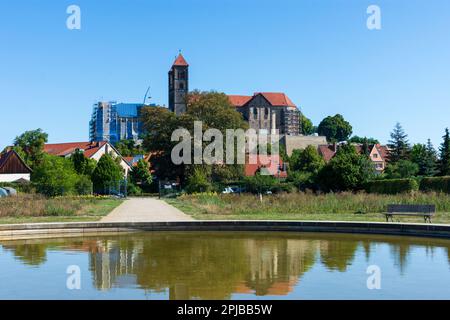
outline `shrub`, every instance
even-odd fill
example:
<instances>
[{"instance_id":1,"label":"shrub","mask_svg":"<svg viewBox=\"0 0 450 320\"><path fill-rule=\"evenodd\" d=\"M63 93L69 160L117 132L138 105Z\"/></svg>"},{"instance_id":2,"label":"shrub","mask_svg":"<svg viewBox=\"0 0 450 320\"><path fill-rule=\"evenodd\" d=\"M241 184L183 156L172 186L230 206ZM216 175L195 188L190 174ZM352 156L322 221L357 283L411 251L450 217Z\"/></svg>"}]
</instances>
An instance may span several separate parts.
<instances>
[{"instance_id":1,"label":"shrub","mask_svg":"<svg viewBox=\"0 0 450 320\"><path fill-rule=\"evenodd\" d=\"M71 194L75 193L75 185L78 180L78 176L74 170L72 162L68 159L49 155L44 155L42 160L38 166L34 170L32 174L32 180L35 184L38 192L47 196L55 196Z\"/></svg>"},{"instance_id":2,"label":"shrub","mask_svg":"<svg viewBox=\"0 0 450 320\"><path fill-rule=\"evenodd\" d=\"M247 177L245 180L245 187L248 192L255 193L265 193L263 192L271 191L275 185L277 181L276 180L273 176L267 175L262 175L258 174L252 177Z\"/></svg>"},{"instance_id":3,"label":"shrub","mask_svg":"<svg viewBox=\"0 0 450 320\"><path fill-rule=\"evenodd\" d=\"M200 169L194 169L194 172L187 178L186 192L190 194L195 193L200 193L207 192L212 190L212 185L208 180L206 174Z\"/></svg>"},{"instance_id":4,"label":"shrub","mask_svg":"<svg viewBox=\"0 0 450 320\"><path fill-rule=\"evenodd\" d=\"M129 182L127 185L127 194L130 195L135 195L133 196L141 195L142 193L142 189L138 186L137 186L133 183Z\"/></svg>"},{"instance_id":5,"label":"shrub","mask_svg":"<svg viewBox=\"0 0 450 320\"><path fill-rule=\"evenodd\" d=\"M109 193L113 189L118 189L121 181L123 180L123 171L120 165L108 154L104 154L100 159L97 165L92 174L92 179L94 187L95 192L102 194L105 193Z\"/></svg>"},{"instance_id":6,"label":"shrub","mask_svg":"<svg viewBox=\"0 0 450 320\"><path fill-rule=\"evenodd\" d=\"M88 195L92 194L93 188L92 182L90 178L88 176L84 175L80 175L78 178L77 182L75 184L75 190L76 194L81 195Z\"/></svg>"},{"instance_id":7,"label":"shrub","mask_svg":"<svg viewBox=\"0 0 450 320\"><path fill-rule=\"evenodd\" d=\"M449 193L450 195L450 176L446 176L444 177L422 178L420 185L420 190L425 192L429 192L431 191Z\"/></svg>"},{"instance_id":8,"label":"shrub","mask_svg":"<svg viewBox=\"0 0 450 320\"><path fill-rule=\"evenodd\" d=\"M1 184L0 182L0 187L10 187L16 190L20 193L25 193L29 194L34 193L36 192L35 185L32 183L26 183L8 182L2 182Z\"/></svg>"},{"instance_id":9,"label":"shrub","mask_svg":"<svg viewBox=\"0 0 450 320\"><path fill-rule=\"evenodd\" d=\"M370 193L387 194L396 194L400 193L411 192L419 190L419 186L418 182L414 179L387 179L383 180L374 180L367 183L365 187L366 191Z\"/></svg>"}]
</instances>

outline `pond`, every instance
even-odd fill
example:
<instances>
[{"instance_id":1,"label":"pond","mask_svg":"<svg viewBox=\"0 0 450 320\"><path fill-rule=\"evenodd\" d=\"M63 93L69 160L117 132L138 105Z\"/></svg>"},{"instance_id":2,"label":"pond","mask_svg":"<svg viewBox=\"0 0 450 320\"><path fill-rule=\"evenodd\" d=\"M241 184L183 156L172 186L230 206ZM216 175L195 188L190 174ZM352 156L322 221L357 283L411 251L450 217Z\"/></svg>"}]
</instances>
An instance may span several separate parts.
<instances>
[{"instance_id":1,"label":"pond","mask_svg":"<svg viewBox=\"0 0 450 320\"><path fill-rule=\"evenodd\" d=\"M0 243L0 299L450 299L450 240L406 237L332 234L324 233L252 232L141 232L106 236L33 240L4 241Z\"/></svg>"}]
</instances>

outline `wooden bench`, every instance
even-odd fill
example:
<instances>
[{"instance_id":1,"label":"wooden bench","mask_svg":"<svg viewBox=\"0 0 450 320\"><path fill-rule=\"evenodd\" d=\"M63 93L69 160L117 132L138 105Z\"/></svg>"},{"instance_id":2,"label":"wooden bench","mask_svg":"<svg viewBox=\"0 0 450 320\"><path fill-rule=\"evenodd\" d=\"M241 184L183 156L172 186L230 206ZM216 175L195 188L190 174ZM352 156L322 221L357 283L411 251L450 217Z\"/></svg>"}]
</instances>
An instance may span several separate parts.
<instances>
[{"instance_id":1,"label":"wooden bench","mask_svg":"<svg viewBox=\"0 0 450 320\"><path fill-rule=\"evenodd\" d=\"M387 212L386 214L385 212L386 222L392 221L394 223L393 216L423 216L425 223L427 222L431 223L431 217L435 214L436 210L435 205L388 205Z\"/></svg>"}]
</instances>

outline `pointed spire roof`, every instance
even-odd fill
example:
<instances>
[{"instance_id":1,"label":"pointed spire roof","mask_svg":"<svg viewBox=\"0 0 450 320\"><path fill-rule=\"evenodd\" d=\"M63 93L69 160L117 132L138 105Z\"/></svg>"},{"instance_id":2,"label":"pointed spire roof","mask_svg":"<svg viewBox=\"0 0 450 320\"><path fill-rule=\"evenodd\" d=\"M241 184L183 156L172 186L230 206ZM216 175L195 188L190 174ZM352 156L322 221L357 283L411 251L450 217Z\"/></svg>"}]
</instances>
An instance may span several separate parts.
<instances>
[{"instance_id":1,"label":"pointed spire roof","mask_svg":"<svg viewBox=\"0 0 450 320\"><path fill-rule=\"evenodd\" d=\"M185 59L181 53L182 52L180 52L173 64L173 66L189 66Z\"/></svg>"}]
</instances>

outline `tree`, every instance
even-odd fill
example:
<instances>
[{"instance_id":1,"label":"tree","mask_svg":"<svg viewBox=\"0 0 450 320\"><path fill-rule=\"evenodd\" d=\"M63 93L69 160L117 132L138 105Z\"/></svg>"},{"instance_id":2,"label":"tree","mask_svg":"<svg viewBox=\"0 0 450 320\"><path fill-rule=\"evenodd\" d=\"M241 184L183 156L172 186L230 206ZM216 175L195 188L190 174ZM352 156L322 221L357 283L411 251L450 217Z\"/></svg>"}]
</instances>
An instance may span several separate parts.
<instances>
[{"instance_id":1,"label":"tree","mask_svg":"<svg viewBox=\"0 0 450 320\"><path fill-rule=\"evenodd\" d=\"M300 134L306 135L310 135L314 134L317 130L317 129L313 124L311 120L302 114L301 113L299 118L300 130Z\"/></svg>"},{"instance_id":2,"label":"tree","mask_svg":"<svg viewBox=\"0 0 450 320\"><path fill-rule=\"evenodd\" d=\"M19 155L23 157L24 161L32 168L40 164L44 154L43 150L44 146L48 139L48 134L41 129L35 129L37 130L27 131L15 138L14 143L14 150L19 153Z\"/></svg>"},{"instance_id":3,"label":"tree","mask_svg":"<svg viewBox=\"0 0 450 320\"><path fill-rule=\"evenodd\" d=\"M70 158L73 164L75 171L80 175L84 175L90 177L92 174L96 166L96 161L92 159L89 159L85 157L83 152L79 150L76 150L71 156Z\"/></svg>"},{"instance_id":4,"label":"tree","mask_svg":"<svg viewBox=\"0 0 450 320\"><path fill-rule=\"evenodd\" d=\"M251 177L246 177L245 181L245 185L248 192L251 192L256 194L260 194L265 193L271 190L275 185L277 181L273 176L269 175L263 175L259 173L256 173L256 175Z\"/></svg>"},{"instance_id":5,"label":"tree","mask_svg":"<svg viewBox=\"0 0 450 320\"><path fill-rule=\"evenodd\" d=\"M241 114L231 105L227 96L223 93L194 91L187 96L187 112L178 116L164 108L160 108L150 107L142 109L141 115L147 135L144 138L144 148L153 153L151 160L151 165L159 179L169 179L173 180L178 179L183 183L185 182L187 175L190 166L185 164L176 165L172 162L171 153L174 147L179 143L178 141L172 142L171 139L172 134L175 129L183 128L190 132L191 140L194 135L194 121L201 121L203 133L210 128L219 129L225 138L227 129L247 129L248 125L243 119ZM210 169L203 171L211 182L211 176L216 170L220 171L220 175L224 174L223 170L229 170L233 172L239 172L235 167L240 165L229 165L225 166L219 165L209 165ZM193 159L193 148L191 148L191 159ZM204 142L203 147L208 143Z\"/></svg>"},{"instance_id":6,"label":"tree","mask_svg":"<svg viewBox=\"0 0 450 320\"><path fill-rule=\"evenodd\" d=\"M343 145L338 151L335 157L333 157L327 165L323 167L318 176L318 181L322 190L327 191L337 191L358 190L362 188L364 184L372 178L374 174L373 166L370 160L366 156L358 154L354 146L350 145Z\"/></svg>"},{"instance_id":7,"label":"tree","mask_svg":"<svg viewBox=\"0 0 450 320\"><path fill-rule=\"evenodd\" d=\"M74 169L71 161L65 158L44 154L38 165L36 165L32 173L31 181L36 184L36 189L38 192L47 196L58 196L76 193L75 187L79 179L79 178Z\"/></svg>"},{"instance_id":8,"label":"tree","mask_svg":"<svg viewBox=\"0 0 450 320\"><path fill-rule=\"evenodd\" d=\"M419 165L409 160L400 160L394 163L389 163L386 168L384 173L385 175L388 179L400 179L411 178L415 176L419 173Z\"/></svg>"},{"instance_id":9,"label":"tree","mask_svg":"<svg viewBox=\"0 0 450 320\"><path fill-rule=\"evenodd\" d=\"M380 143L377 139L369 137L362 137L355 135L356 136L352 136L348 141L350 143L365 144L363 143L374 144L378 144Z\"/></svg>"},{"instance_id":10,"label":"tree","mask_svg":"<svg viewBox=\"0 0 450 320\"><path fill-rule=\"evenodd\" d=\"M303 150L299 150L297 149L293 150L292 154L289 160L290 170L293 171L300 171L310 173L316 175L325 164L325 162L318 152L314 146L309 146Z\"/></svg>"},{"instance_id":11,"label":"tree","mask_svg":"<svg viewBox=\"0 0 450 320\"><path fill-rule=\"evenodd\" d=\"M110 189L113 188L115 189L118 188L119 184L123 179L123 171L119 164L114 160L112 156L108 154L104 154L100 159L95 169L92 174L92 180L94 187L95 192L102 194L109 193Z\"/></svg>"},{"instance_id":12,"label":"tree","mask_svg":"<svg viewBox=\"0 0 450 320\"><path fill-rule=\"evenodd\" d=\"M409 160L410 148L409 143L407 137L407 135L404 131L400 123L397 123L394 128L393 132L391 134L391 140L389 140L388 145L389 150L388 153L388 158L390 163L395 163L401 160Z\"/></svg>"},{"instance_id":13,"label":"tree","mask_svg":"<svg viewBox=\"0 0 450 320\"><path fill-rule=\"evenodd\" d=\"M329 142L336 142L345 141L349 138L352 133L352 127L349 122L346 121L342 115L338 114L334 116L328 116L320 123L318 127L318 131L319 135L326 136Z\"/></svg>"},{"instance_id":14,"label":"tree","mask_svg":"<svg viewBox=\"0 0 450 320\"><path fill-rule=\"evenodd\" d=\"M140 186L144 185L147 186L151 184L152 182L152 176L149 168L149 164L144 160L140 159L130 172L130 178L133 184L140 185Z\"/></svg>"},{"instance_id":15,"label":"tree","mask_svg":"<svg viewBox=\"0 0 450 320\"><path fill-rule=\"evenodd\" d=\"M194 193L200 193L207 192L212 190L212 186L208 179L208 178L205 172L199 167L198 167L194 169L192 174L188 176L187 181L186 188L186 192L191 194Z\"/></svg>"},{"instance_id":16,"label":"tree","mask_svg":"<svg viewBox=\"0 0 450 320\"><path fill-rule=\"evenodd\" d=\"M428 140L427 145L423 144L416 144L412 147L411 154L411 161L418 165L418 176L431 176L435 175L436 171L436 153L432 145L430 140Z\"/></svg>"},{"instance_id":17,"label":"tree","mask_svg":"<svg viewBox=\"0 0 450 320\"><path fill-rule=\"evenodd\" d=\"M131 139L127 140L124 140L117 142L115 146L119 153L123 156L128 157L133 156L144 153L141 147L136 145L135 141Z\"/></svg>"},{"instance_id":18,"label":"tree","mask_svg":"<svg viewBox=\"0 0 450 320\"><path fill-rule=\"evenodd\" d=\"M440 150L439 167L439 173L441 176L445 176L450 175L450 135L449 130L447 127L445 130L445 134L443 137L443 141L440 147L439 152Z\"/></svg>"}]
</instances>

